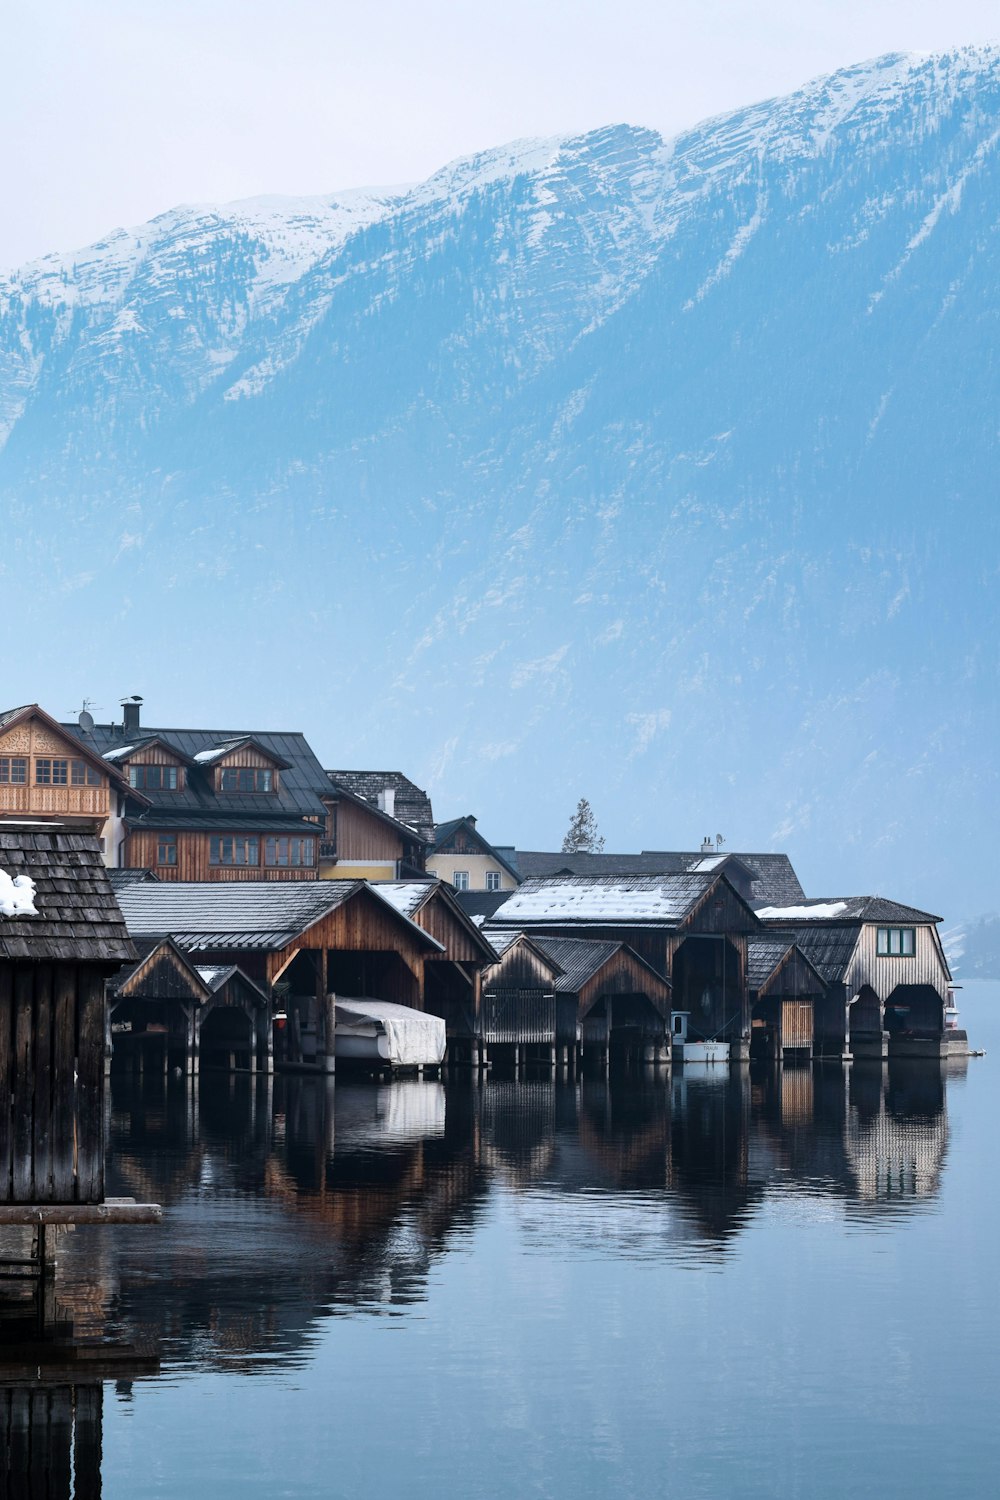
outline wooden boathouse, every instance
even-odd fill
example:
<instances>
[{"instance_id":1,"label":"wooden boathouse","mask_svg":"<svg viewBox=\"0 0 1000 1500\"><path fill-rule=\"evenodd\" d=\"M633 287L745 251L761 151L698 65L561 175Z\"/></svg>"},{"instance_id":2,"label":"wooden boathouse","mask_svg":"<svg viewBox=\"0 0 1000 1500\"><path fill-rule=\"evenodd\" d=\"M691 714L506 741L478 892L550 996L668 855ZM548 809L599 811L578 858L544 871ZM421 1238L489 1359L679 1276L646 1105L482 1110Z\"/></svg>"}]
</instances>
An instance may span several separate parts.
<instances>
[{"instance_id":1,"label":"wooden boathouse","mask_svg":"<svg viewBox=\"0 0 1000 1500\"><path fill-rule=\"evenodd\" d=\"M33 1226L36 1245L28 1273L43 1279L52 1266L47 1239L57 1227L75 1223L152 1222L161 1216L157 1206L105 1199L104 1111L106 1011L104 983L137 956L106 876L96 835L54 823L5 821L0 824L0 1225Z\"/></svg>"},{"instance_id":2,"label":"wooden boathouse","mask_svg":"<svg viewBox=\"0 0 1000 1500\"><path fill-rule=\"evenodd\" d=\"M826 995L827 986L816 969L797 945L779 937L750 937L748 944L748 976L751 1010L751 1058L778 1060L785 1058L807 1060L812 1058L814 1042L814 1014Z\"/></svg>"},{"instance_id":3,"label":"wooden boathouse","mask_svg":"<svg viewBox=\"0 0 1000 1500\"><path fill-rule=\"evenodd\" d=\"M585 938L626 944L661 980L671 983L673 1009L688 1013L688 1037L693 1040L719 1040L729 1044L731 1060L741 1061L749 1058L750 1014L747 941L763 930L751 906L734 888L725 872L709 870L665 875L578 875L528 878L483 925L487 937L494 930L519 930L544 943L546 938ZM633 1018L612 1023L634 1029Z\"/></svg>"},{"instance_id":4,"label":"wooden boathouse","mask_svg":"<svg viewBox=\"0 0 1000 1500\"><path fill-rule=\"evenodd\" d=\"M130 933L136 941L149 945L167 938L204 979L207 970L235 968L287 1016L285 1062L294 1066L311 1065L332 1073L335 1069L334 1007L337 996L379 998L424 1011L428 988L435 994L436 979L428 985L426 961L450 958L444 943L402 912L376 887L361 881L323 881L277 883L134 882L122 887L119 896ZM238 1006L229 1006L232 1029L226 1039L228 1054L252 1054L253 1008L244 1004L244 1022L238 1023ZM476 990L474 975L460 981L451 974L451 983ZM476 963L473 956L452 958L452 967ZM203 1047L208 1031L209 1015L200 1034ZM428 925L445 918L427 912ZM178 1013L175 1027L180 1034L185 1020Z\"/></svg>"},{"instance_id":5,"label":"wooden boathouse","mask_svg":"<svg viewBox=\"0 0 1000 1500\"><path fill-rule=\"evenodd\" d=\"M944 1015L952 980L938 929L941 918L885 898L867 896L807 900L791 906L757 905L756 913L771 937L780 935L795 943L823 981L827 991L816 1007L815 1046L816 1055L877 1060L888 1057L942 1057L954 1046L967 1051L965 1032L945 1033Z\"/></svg>"}]
</instances>

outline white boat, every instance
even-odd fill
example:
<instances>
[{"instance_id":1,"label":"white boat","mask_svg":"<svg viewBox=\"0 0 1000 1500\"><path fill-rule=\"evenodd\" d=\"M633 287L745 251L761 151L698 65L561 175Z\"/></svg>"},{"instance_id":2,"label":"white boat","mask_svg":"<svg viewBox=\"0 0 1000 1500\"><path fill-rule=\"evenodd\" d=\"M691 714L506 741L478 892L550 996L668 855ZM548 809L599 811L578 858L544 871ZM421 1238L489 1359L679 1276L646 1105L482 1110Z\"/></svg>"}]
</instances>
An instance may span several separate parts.
<instances>
[{"instance_id":1,"label":"white boat","mask_svg":"<svg viewBox=\"0 0 1000 1500\"><path fill-rule=\"evenodd\" d=\"M712 1040L698 1042L692 1041L684 1041L679 1048L682 1061L685 1065L694 1064L728 1063L730 1058L730 1047L729 1043Z\"/></svg>"},{"instance_id":2,"label":"white boat","mask_svg":"<svg viewBox=\"0 0 1000 1500\"><path fill-rule=\"evenodd\" d=\"M446 1045L446 1027L444 1019L403 1005L372 998L338 996L335 1003L335 1050L337 1059L382 1068L408 1068L439 1065L444 1057Z\"/></svg>"}]
</instances>

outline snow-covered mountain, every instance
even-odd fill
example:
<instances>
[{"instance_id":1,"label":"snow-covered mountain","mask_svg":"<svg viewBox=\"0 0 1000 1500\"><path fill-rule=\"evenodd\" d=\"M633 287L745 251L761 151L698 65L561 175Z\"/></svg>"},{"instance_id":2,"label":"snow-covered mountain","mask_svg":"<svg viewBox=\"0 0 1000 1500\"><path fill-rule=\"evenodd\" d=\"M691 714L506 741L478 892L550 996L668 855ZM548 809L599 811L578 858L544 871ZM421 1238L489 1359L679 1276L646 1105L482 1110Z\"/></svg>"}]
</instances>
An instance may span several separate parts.
<instances>
[{"instance_id":1,"label":"snow-covered mountain","mask_svg":"<svg viewBox=\"0 0 1000 1500\"><path fill-rule=\"evenodd\" d=\"M37 697L62 714L86 692L107 710L120 692L144 691L156 721L301 726L332 763L398 764L430 787L440 816L475 810L488 838L542 848L560 837L580 794L590 797L610 847L681 847L720 829L735 847L788 847L813 895L877 889L949 913L1000 904L988 850L997 792L997 463L1000 420L1000 50L970 49L940 57L883 57L667 140L632 125L509 146L455 163L415 187L174 211L73 256L50 256L0 281L0 494L5 521L0 581L27 648L7 658L5 702Z\"/></svg>"}]
</instances>

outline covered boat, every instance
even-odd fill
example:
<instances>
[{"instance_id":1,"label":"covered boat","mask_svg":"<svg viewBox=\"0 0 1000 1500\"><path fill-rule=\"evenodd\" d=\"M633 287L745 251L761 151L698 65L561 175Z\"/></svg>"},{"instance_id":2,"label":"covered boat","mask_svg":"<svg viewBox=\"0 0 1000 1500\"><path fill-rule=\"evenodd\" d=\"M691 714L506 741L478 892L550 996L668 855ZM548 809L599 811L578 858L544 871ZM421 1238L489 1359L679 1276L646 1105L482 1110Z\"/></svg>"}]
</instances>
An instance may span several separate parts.
<instances>
[{"instance_id":1,"label":"covered boat","mask_svg":"<svg viewBox=\"0 0 1000 1500\"><path fill-rule=\"evenodd\" d=\"M446 1024L443 1018L395 1003L366 997L345 997L337 995L335 1006L336 1031L335 1042L337 1059L375 1067L408 1068L439 1065L443 1061L446 1045Z\"/></svg>"}]
</instances>

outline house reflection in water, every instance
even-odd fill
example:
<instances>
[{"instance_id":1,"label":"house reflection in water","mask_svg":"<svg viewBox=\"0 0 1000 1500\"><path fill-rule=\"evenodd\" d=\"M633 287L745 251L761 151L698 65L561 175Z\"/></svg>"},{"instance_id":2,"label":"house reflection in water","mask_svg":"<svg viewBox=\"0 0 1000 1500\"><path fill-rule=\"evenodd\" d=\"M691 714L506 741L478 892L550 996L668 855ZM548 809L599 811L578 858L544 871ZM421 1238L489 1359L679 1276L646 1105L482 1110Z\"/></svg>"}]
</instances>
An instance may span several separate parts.
<instances>
[{"instance_id":1,"label":"house reflection in water","mask_svg":"<svg viewBox=\"0 0 1000 1500\"><path fill-rule=\"evenodd\" d=\"M435 1263L478 1231L490 1195L538 1196L547 1240L569 1243L580 1231L580 1194L592 1202L596 1251L610 1255L638 1205L656 1237L651 1252L663 1257L719 1255L747 1229L764 1201L789 1192L838 1199L852 1215L916 1212L938 1192L948 1139L944 1070L936 1065L894 1062L843 1069L772 1067L627 1081L465 1083L456 1087L418 1081L352 1086L310 1077L213 1079L211 1088L191 1080L116 1080L110 1124L112 1190L162 1202L168 1213L154 1248L136 1231L73 1234L62 1253L60 1291L78 1327L139 1343L159 1342L163 1361L251 1372L307 1360L322 1320L342 1314L390 1315L428 1297L428 1277Z\"/></svg>"}]
</instances>

